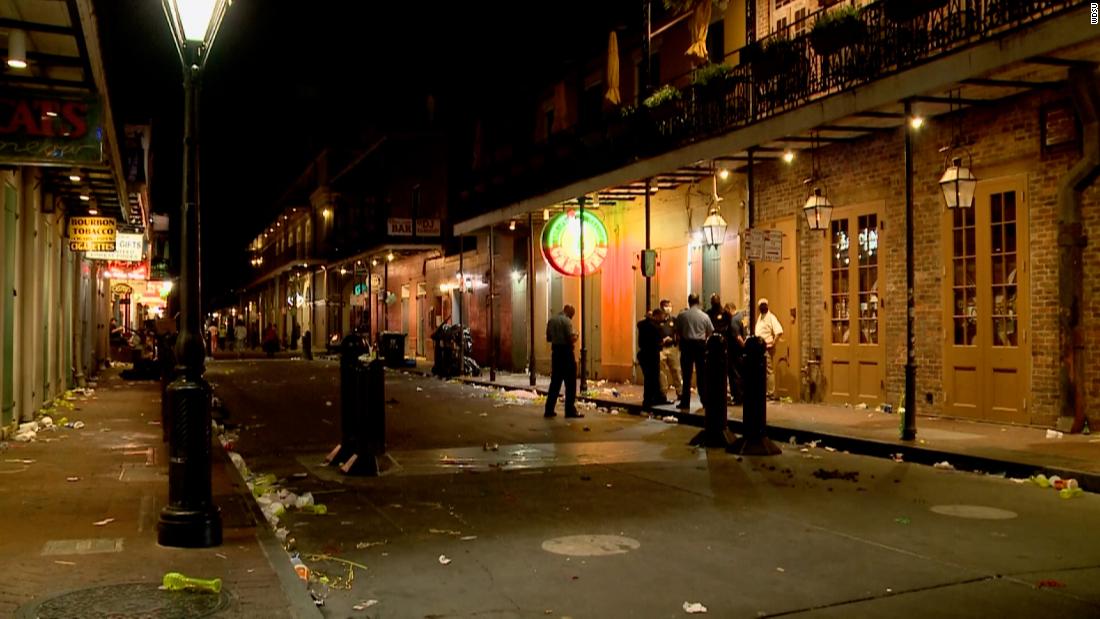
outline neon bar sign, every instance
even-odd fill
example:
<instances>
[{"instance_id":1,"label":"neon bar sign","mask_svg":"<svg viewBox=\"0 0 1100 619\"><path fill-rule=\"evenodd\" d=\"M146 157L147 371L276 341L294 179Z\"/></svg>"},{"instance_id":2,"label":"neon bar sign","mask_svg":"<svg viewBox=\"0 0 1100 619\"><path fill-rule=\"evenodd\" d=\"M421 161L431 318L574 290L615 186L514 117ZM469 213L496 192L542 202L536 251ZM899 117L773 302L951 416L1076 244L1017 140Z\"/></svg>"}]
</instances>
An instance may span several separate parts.
<instances>
[{"instance_id":1,"label":"neon bar sign","mask_svg":"<svg viewBox=\"0 0 1100 619\"><path fill-rule=\"evenodd\" d=\"M569 276L579 276L582 272L582 258L585 275L597 272L606 257L608 249L608 233L603 223L596 215L589 211L583 212L584 240L584 249L580 248L581 218L577 211L571 210L555 216L546 223L542 233L542 253L548 264L561 274Z\"/></svg>"}]
</instances>

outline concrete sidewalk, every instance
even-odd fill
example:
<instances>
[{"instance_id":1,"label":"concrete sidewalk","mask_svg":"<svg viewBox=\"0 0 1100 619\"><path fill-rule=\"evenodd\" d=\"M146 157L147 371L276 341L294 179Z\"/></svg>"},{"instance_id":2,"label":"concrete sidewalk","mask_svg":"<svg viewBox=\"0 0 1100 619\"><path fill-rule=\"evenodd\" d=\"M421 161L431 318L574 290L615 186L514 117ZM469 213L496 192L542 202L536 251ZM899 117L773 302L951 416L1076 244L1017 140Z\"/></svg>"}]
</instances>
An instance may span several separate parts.
<instances>
[{"instance_id":1,"label":"concrete sidewalk","mask_svg":"<svg viewBox=\"0 0 1100 619\"><path fill-rule=\"evenodd\" d=\"M4 552L0 553L0 571L8 575L0 585L0 615L20 617L103 617L180 616L277 617L320 616L304 589L290 600L283 588L299 583L283 557L272 563L268 554L281 550L265 523L257 522L251 497L218 444L213 452L213 496L222 513L224 543L209 549L170 549L157 545L157 520L168 494L167 449L161 438L159 382L121 380L118 367L103 373L92 395L74 394L69 406L58 406L52 413L53 420L83 421L84 427L40 430L32 443L8 442L0 450L0 524ZM222 579L222 594L178 593L157 590L164 574L173 570L189 576Z\"/></svg>"},{"instance_id":2,"label":"concrete sidewalk","mask_svg":"<svg viewBox=\"0 0 1100 619\"><path fill-rule=\"evenodd\" d=\"M894 458L897 453L905 461L930 464L946 461L956 468L1006 474L1015 477L1028 476L1037 473L1077 479L1081 487L1091 492L1100 492L1100 435L1062 435L1058 438L1048 438L1048 429L918 415L916 441L900 441L899 434L900 415L884 413L874 410L818 404L770 402L767 409L769 437L776 441L786 442L792 438L802 443L816 440L836 449L866 455ZM584 393L578 392L578 398L602 407L617 408L636 414L674 415L684 424L702 427L703 417L697 396L690 412L678 411L673 404L644 410L641 405L642 389L639 385L590 380ZM529 375L498 371L495 383L489 381L488 372L484 369L480 377L461 377L468 383L512 389L531 389ZM741 429L741 407L730 406L727 413L730 427L735 433ZM550 377L537 375L534 390L545 395ZM431 362L419 359L415 371L430 375Z\"/></svg>"}]
</instances>

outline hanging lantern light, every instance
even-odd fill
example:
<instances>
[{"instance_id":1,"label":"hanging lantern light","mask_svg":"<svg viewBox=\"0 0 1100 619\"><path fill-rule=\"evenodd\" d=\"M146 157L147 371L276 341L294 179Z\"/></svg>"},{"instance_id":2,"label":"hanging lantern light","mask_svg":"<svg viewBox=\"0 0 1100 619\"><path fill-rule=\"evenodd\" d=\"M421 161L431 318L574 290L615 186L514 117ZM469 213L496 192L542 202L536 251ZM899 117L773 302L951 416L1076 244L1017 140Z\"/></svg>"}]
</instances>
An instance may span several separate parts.
<instances>
[{"instance_id":1,"label":"hanging lantern light","mask_svg":"<svg viewBox=\"0 0 1100 619\"><path fill-rule=\"evenodd\" d=\"M815 187L803 206L804 212L808 226L812 230L828 230L831 220L831 213L833 206L826 196L819 187Z\"/></svg>"},{"instance_id":2,"label":"hanging lantern light","mask_svg":"<svg viewBox=\"0 0 1100 619\"><path fill-rule=\"evenodd\" d=\"M727 223L716 208L711 209L702 226L703 237L706 245L712 247L717 247L723 244L727 227Z\"/></svg>"},{"instance_id":3,"label":"hanging lantern light","mask_svg":"<svg viewBox=\"0 0 1100 619\"><path fill-rule=\"evenodd\" d=\"M952 159L952 164L946 168L939 182L945 198L946 204L948 209L963 208L971 208L973 204L977 180L969 168L969 159L967 167L962 166L962 158L955 155Z\"/></svg>"}]
</instances>

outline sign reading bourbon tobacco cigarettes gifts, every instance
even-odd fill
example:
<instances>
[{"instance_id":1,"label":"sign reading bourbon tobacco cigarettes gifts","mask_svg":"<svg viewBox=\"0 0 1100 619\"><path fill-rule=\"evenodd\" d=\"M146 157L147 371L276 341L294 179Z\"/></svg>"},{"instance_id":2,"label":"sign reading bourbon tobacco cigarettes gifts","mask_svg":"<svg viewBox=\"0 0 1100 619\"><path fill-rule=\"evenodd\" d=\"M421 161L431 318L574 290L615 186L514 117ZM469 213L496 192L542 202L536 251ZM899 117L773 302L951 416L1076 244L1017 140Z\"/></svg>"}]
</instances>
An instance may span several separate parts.
<instances>
[{"instance_id":1,"label":"sign reading bourbon tobacco cigarettes gifts","mask_svg":"<svg viewBox=\"0 0 1100 619\"><path fill-rule=\"evenodd\" d=\"M116 239L117 235L116 220L109 217L71 217L69 221L68 228L69 246L71 251L89 251L112 252L116 251Z\"/></svg>"}]
</instances>

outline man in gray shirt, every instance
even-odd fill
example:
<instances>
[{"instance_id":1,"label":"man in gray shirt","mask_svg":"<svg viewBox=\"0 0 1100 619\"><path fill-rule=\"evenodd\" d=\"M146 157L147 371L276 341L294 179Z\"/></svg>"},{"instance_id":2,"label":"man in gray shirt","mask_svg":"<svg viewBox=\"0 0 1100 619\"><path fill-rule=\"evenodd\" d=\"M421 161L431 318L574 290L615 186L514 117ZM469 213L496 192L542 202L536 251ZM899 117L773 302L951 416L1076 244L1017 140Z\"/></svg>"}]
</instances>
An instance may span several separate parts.
<instances>
[{"instance_id":1,"label":"man in gray shirt","mask_svg":"<svg viewBox=\"0 0 1100 619\"><path fill-rule=\"evenodd\" d=\"M584 417L576 410L575 401L577 368L572 346L578 337L573 330L572 319L575 314L573 306L567 304L563 308L562 312L552 317L547 324L546 337L551 346L551 379L545 407L544 417L548 418L556 416L554 409L563 381L565 386L565 417L570 418Z\"/></svg>"},{"instance_id":2,"label":"man in gray shirt","mask_svg":"<svg viewBox=\"0 0 1100 619\"><path fill-rule=\"evenodd\" d=\"M693 367L698 374L697 382L700 399L704 399L705 361L706 341L714 331L714 326L709 316L699 308L700 299L698 294L693 293L688 296L688 308L678 314L676 320L676 328L679 339L683 385L678 409L690 409L691 386Z\"/></svg>"}]
</instances>

